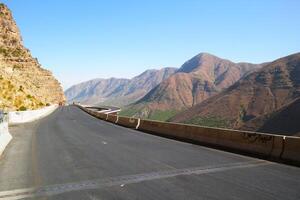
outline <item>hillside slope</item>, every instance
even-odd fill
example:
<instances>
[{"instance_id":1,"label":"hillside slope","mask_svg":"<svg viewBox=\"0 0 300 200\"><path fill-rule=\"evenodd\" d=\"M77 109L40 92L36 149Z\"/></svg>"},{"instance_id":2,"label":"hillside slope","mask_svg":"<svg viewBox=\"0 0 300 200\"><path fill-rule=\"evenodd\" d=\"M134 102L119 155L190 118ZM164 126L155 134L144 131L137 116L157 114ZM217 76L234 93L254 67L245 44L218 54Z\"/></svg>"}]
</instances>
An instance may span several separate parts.
<instances>
[{"instance_id":1,"label":"hillside slope","mask_svg":"<svg viewBox=\"0 0 300 200\"><path fill-rule=\"evenodd\" d=\"M167 78L177 70L176 68L163 68L159 70L147 70L141 74L131 79L118 79L114 78L106 79L96 79L75 85L65 91L65 94L69 102L78 101L89 104L99 104L119 106L126 105L138 100L144 96L148 92L163 80Z\"/></svg>"},{"instance_id":2,"label":"hillside slope","mask_svg":"<svg viewBox=\"0 0 300 200\"><path fill-rule=\"evenodd\" d=\"M193 106L216 94L226 88L230 86L246 74L261 67L261 65L256 65L248 63L235 63L228 60L219 58L213 55L206 53L201 53L184 63L176 73L165 80L152 90L139 101L131 105L124 110L123 114L128 115L132 115L144 118L149 118L153 119L166 120L178 112Z\"/></svg>"},{"instance_id":3,"label":"hillside slope","mask_svg":"<svg viewBox=\"0 0 300 200\"><path fill-rule=\"evenodd\" d=\"M261 69L248 75L224 91L185 111L170 119L175 122L194 123L194 124L218 126L239 129L251 120L260 117L264 115L268 115L288 104L300 97L300 52L277 60L268 64Z\"/></svg>"},{"instance_id":4,"label":"hillside slope","mask_svg":"<svg viewBox=\"0 0 300 200\"><path fill-rule=\"evenodd\" d=\"M108 79L95 79L78 84L71 87L65 91L65 94L68 101L69 102L77 101L88 104L94 104L105 101L106 100L110 97L119 96L123 89L124 89L125 85L129 84L130 80L128 79L123 79L112 78Z\"/></svg>"},{"instance_id":5,"label":"hillside slope","mask_svg":"<svg viewBox=\"0 0 300 200\"><path fill-rule=\"evenodd\" d=\"M4 4L0 4L0 83L1 81L0 105L1 109L16 110L34 109L45 106L47 104L53 104L65 101L64 100L64 94L59 82L53 77L51 72L42 68L37 59L32 57L29 50L24 47L22 43L22 39L18 28L9 9Z\"/></svg>"},{"instance_id":6,"label":"hillside slope","mask_svg":"<svg viewBox=\"0 0 300 200\"><path fill-rule=\"evenodd\" d=\"M299 124L300 116L300 98L299 98L294 101L284 106L280 109L270 114L264 115L260 117L255 118L246 123L241 129L246 130L253 130L261 132L271 133L275 134L292 135L299 135L300 137L300 122Z\"/></svg>"}]
</instances>

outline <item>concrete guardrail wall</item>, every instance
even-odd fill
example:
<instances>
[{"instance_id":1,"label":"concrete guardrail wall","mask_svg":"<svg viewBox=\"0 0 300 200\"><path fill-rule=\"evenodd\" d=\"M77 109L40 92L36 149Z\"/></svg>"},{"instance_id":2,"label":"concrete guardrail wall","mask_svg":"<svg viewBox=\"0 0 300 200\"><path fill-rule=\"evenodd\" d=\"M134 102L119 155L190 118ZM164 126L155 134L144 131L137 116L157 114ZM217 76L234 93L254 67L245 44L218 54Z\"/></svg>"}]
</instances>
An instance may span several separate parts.
<instances>
[{"instance_id":1,"label":"concrete guardrail wall","mask_svg":"<svg viewBox=\"0 0 300 200\"><path fill-rule=\"evenodd\" d=\"M82 109L96 117L125 127L137 129L146 132L156 134L163 136L177 138L214 146L229 150L233 150L267 158L276 159L274 160L290 162L292 164L300 165L300 138L298 137L286 136L254 132L223 129L198 126L175 123L171 123L133 118L111 115L107 115L100 117L95 111L91 111L85 108L79 107Z\"/></svg>"},{"instance_id":2,"label":"concrete guardrail wall","mask_svg":"<svg viewBox=\"0 0 300 200\"><path fill-rule=\"evenodd\" d=\"M11 134L9 133L8 124L8 115L3 113L1 113L0 120L0 156L1 156L4 150L11 140L12 138Z\"/></svg>"},{"instance_id":3,"label":"concrete guardrail wall","mask_svg":"<svg viewBox=\"0 0 300 200\"><path fill-rule=\"evenodd\" d=\"M24 111L18 111L10 112L4 117L1 113L0 118L0 157L3 152L7 145L8 145L12 138L11 133L10 135L8 126L14 124L24 123L33 121L39 119L48 115L52 113L58 106L57 105L53 105L40 109L36 110Z\"/></svg>"},{"instance_id":4,"label":"concrete guardrail wall","mask_svg":"<svg viewBox=\"0 0 300 200\"><path fill-rule=\"evenodd\" d=\"M9 124L16 124L29 122L34 121L38 119L42 118L48 115L54 111L58 106L56 105L52 105L42 108L43 109L24 111L19 111L9 112Z\"/></svg>"}]
</instances>

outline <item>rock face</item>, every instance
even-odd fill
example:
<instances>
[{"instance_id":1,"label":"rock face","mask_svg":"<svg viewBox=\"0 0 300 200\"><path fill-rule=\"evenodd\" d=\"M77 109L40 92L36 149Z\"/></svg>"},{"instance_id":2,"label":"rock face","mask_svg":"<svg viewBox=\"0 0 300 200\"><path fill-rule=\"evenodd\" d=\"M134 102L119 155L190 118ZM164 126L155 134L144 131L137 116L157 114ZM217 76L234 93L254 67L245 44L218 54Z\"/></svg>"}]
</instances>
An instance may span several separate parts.
<instances>
[{"instance_id":1,"label":"rock face","mask_svg":"<svg viewBox=\"0 0 300 200\"><path fill-rule=\"evenodd\" d=\"M52 75L50 71L43 69L36 59L31 56L30 51L23 46L21 35L9 9L4 4L0 4L0 80L1 84L0 105L1 109L17 110L34 109L42 107L48 104L53 104L65 101L64 100L64 95L60 84Z\"/></svg>"},{"instance_id":2,"label":"rock face","mask_svg":"<svg viewBox=\"0 0 300 200\"><path fill-rule=\"evenodd\" d=\"M143 97L146 93L156 86L163 80L167 78L174 73L178 69L174 68L164 68L160 70L148 70L137 76L131 79L118 79L114 78L106 79L96 79L75 85L66 90L65 94L69 102L75 101L79 101L83 103L90 104L101 104L119 106L127 105L138 100Z\"/></svg>"},{"instance_id":3,"label":"rock face","mask_svg":"<svg viewBox=\"0 0 300 200\"><path fill-rule=\"evenodd\" d=\"M300 97L300 52L277 60L268 64L261 69L246 76L236 83L224 91L185 111L172 118L172 121L177 122L183 122L201 124L206 121L214 122L216 126L219 122L223 122L227 128L257 130L261 128L266 120L275 112L280 112L276 115L282 116L283 113L290 112L294 112L288 105L290 104ZM285 107L288 106L285 111L277 111ZM260 130L267 130L266 127Z\"/></svg>"},{"instance_id":4,"label":"rock face","mask_svg":"<svg viewBox=\"0 0 300 200\"><path fill-rule=\"evenodd\" d=\"M184 63L178 71L172 76L165 80L152 90L139 101L127 108L128 113L144 118L149 118L165 120L175 114L175 113L193 106L216 94L226 88L230 86L246 74L261 67L263 65L256 65L248 63L235 63L228 60L222 59L207 53L201 53ZM157 118L158 113L165 116Z\"/></svg>"}]
</instances>

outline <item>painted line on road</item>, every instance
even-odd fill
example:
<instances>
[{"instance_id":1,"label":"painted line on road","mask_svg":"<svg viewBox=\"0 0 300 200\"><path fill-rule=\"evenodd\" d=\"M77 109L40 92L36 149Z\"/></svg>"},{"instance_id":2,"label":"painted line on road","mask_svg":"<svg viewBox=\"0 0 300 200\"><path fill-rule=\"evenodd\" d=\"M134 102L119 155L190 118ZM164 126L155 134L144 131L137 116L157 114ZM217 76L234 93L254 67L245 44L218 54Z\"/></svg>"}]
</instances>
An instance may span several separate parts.
<instances>
[{"instance_id":1,"label":"painted line on road","mask_svg":"<svg viewBox=\"0 0 300 200\"><path fill-rule=\"evenodd\" d=\"M6 191L0 192L0 200L17 200L32 197L43 197L56 195L68 192L95 189L99 189L107 187L116 186L124 186L128 184L138 183L140 182L161 179L168 178L185 175L197 175L213 173L232 170L236 169L256 167L261 166L273 164L271 162L258 160L260 161L254 161L234 163L218 165L197 167L193 168L178 169L161 171L141 174L129 175L95 180L83 181L74 183L70 183L53 185L45 186L37 188L29 188Z\"/></svg>"}]
</instances>

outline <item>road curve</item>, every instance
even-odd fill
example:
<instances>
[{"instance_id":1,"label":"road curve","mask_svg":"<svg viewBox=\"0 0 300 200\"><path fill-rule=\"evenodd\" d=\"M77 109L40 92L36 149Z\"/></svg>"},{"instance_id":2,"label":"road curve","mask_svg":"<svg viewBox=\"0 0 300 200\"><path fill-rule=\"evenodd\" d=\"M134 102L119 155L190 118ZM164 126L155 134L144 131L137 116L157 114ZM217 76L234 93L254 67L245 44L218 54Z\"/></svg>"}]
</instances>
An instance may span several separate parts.
<instances>
[{"instance_id":1,"label":"road curve","mask_svg":"<svg viewBox=\"0 0 300 200\"><path fill-rule=\"evenodd\" d=\"M247 199L251 200L256 199L300 199L300 168L261 160L160 137L121 127L92 117L75 106L61 107L49 116L45 118L35 122L9 127L14 138L0 160L0 199L76 199L123 199L127 200L138 199L159 199L163 200L190 199Z\"/></svg>"}]
</instances>

